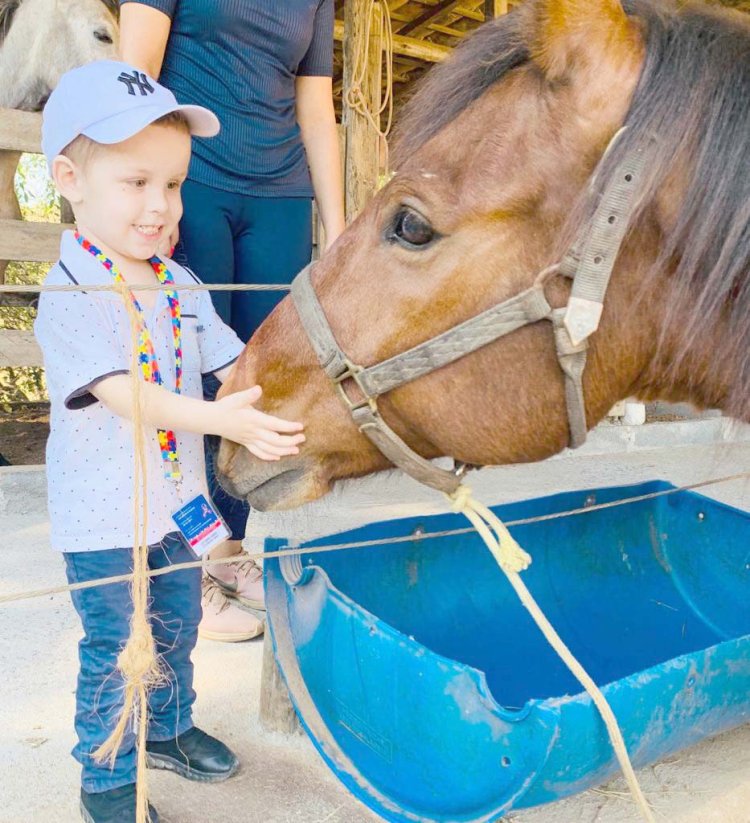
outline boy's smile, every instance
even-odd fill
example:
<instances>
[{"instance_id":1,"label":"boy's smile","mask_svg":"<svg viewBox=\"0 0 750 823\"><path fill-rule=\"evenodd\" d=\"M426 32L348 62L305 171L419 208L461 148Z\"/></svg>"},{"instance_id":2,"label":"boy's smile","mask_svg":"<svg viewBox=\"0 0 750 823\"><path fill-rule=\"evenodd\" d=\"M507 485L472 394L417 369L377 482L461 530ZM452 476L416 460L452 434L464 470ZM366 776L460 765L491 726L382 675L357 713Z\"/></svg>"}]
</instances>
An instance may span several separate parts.
<instances>
[{"instance_id":1,"label":"boy's smile","mask_svg":"<svg viewBox=\"0 0 750 823\"><path fill-rule=\"evenodd\" d=\"M75 178L70 195L79 231L123 270L169 249L169 237L182 216L180 187L186 176L190 157L190 134L171 125L150 125L129 139L117 144L96 146L86 161L75 166Z\"/></svg>"}]
</instances>

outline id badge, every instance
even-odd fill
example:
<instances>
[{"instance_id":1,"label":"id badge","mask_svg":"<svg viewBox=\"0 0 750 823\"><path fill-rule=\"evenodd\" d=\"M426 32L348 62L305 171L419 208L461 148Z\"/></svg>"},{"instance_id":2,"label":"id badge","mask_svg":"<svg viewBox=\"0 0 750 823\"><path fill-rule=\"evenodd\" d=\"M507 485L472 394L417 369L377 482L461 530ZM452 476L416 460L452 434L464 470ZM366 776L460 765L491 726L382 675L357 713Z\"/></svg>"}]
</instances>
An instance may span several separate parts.
<instances>
[{"instance_id":1,"label":"id badge","mask_svg":"<svg viewBox=\"0 0 750 823\"><path fill-rule=\"evenodd\" d=\"M185 539L198 556L202 556L212 548L230 537L230 531L212 503L203 494L199 494L172 514L172 519Z\"/></svg>"}]
</instances>

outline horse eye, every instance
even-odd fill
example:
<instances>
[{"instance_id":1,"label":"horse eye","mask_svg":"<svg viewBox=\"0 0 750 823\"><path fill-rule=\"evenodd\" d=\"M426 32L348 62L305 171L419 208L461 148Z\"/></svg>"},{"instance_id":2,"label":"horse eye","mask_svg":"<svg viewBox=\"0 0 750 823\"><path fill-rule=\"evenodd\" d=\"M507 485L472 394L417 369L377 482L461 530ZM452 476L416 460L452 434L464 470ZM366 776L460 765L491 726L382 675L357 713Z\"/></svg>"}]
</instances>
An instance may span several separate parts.
<instances>
[{"instance_id":1,"label":"horse eye","mask_svg":"<svg viewBox=\"0 0 750 823\"><path fill-rule=\"evenodd\" d=\"M410 246L423 246L429 243L435 236L434 230L428 221L416 212L409 209L402 209L396 216L392 233L394 238Z\"/></svg>"},{"instance_id":2,"label":"horse eye","mask_svg":"<svg viewBox=\"0 0 750 823\"><path fill-rule=\"evenodd\" d=\"M109 33L104 29L98 29L93 32L94 37L100 42L108 44L112 44L113 40Z\"/></svg>"}]
</instances>

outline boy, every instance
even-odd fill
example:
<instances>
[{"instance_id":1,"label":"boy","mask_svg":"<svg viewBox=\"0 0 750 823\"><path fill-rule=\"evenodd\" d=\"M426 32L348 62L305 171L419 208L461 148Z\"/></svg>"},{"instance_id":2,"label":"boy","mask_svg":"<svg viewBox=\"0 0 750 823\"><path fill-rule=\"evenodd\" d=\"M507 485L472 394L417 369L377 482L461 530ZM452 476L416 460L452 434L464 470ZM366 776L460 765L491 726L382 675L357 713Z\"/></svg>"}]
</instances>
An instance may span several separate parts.
<instances>
[{"instance_id":1,"label":"boy","mask_svg":"<svg viewBox=\"0 0 750 823\"><path fill-rule=\"evenodd\" d=\"M221 435L243 445L261 459L275 460L298 451L303 426L266 415L252 408L260 395L259 386L209 403L202 400L201 373L214 373L222 381L244 345L218 318L207 291L180 291L179 286L198 282L191 272L158 255L181 217L180 186L188 171L191 135L209 137L220 130L216 116L203 107L178 105L172 93L147 76L126 64L100 60L65 74L44 109L42 146L58 189L72 204L78 231L63 234L60 259L47 275L46 284L175 284L175 291L134 291L133 307L141 324L138 351L141 374L131 373L131 320L121 294L109 291L46 292L41 295L35 330L44 354L51 405L51 432L46 451L52 548L62 551L70 583L131 572L133 540L133 427L131 423L133 382L141 381L146 451L149 563L153 570L196 558L176 526L200 510L206 515L203 434ZM83 624L76 710L77 745L73 754L82 765L81 814L91 823L128 823L135 820L135 756L133 736L126 736L113 767L95 762L93 754L109 735L122 707L122 686L115 660L128 635L131 604L127 585L117 584L73 592L72 599ZM151 693L147 750L149 766L173 770L190 780L215 781L231 777L239 761L224 744L192 726L192 652L200 618L200 570L186 570L152 578L150 611L153 631L169 679Z\"/></svg>"}]
</instances>

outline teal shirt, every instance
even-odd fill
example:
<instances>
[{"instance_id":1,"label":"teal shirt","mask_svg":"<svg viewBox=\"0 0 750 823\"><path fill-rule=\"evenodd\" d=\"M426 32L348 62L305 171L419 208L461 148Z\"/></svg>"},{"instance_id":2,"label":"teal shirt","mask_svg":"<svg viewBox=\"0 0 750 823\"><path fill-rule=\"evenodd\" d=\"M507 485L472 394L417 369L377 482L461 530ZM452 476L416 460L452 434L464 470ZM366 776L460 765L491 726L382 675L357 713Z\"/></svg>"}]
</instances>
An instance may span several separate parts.
<instances>
[{"instance_id":1,"label":"teal shirt","mask_svg":"<svg viewBox=\"0 0 750 823\"><path fill-rule=\"evenodd\" d=\"M160 81L173 92L179 102L203 105L214 111L222 124L219 136L208 139L195 138L189 179L223 190L256 196L309 197L313 194L308 166L295 113L295 80L297 76L332 76L334 0L120 0L124 2L139 2L166 13L172 20Z\"/></svg>"}]
</instances>

